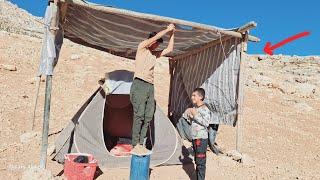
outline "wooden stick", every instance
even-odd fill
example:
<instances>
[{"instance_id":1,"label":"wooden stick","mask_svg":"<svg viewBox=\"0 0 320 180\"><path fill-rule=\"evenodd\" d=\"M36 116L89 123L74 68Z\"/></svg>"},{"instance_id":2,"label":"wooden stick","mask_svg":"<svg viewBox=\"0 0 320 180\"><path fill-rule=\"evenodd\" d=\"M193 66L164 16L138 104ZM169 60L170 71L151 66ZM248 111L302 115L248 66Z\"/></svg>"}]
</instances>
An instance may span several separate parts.
<instances>
[{"instance_id":1,"label":"wooden stick","mask_svg":"<svg viewBox=\"0 0 320 180\"><path fill-rule=\"evenodd\" d=\"M234 31L220 28L214 26L188 21L172 18L160 16L149 14L136 12L127 10L104 6L90 3L90 4L85 3L80 0L73 0L72 3L76 4L90 8L100 11L113 14L128 16L144 19L155 21L159 21L176 24L187 26L188 26L199 29L212 31L216 33L216 34L220 33L222 34L240 38L242 38L242 34L239 32ZM258 42L261 40L258 38L253 36L249 36L250 41ZM66 2L69 0L61 0L61 2Z\"/></svg>"},{"instance_id":2,"label":"wooden stick","mask_svg":"<svg viewBox=\"0 0 320 180\"><path fill-rule=\"evenodd\" d=\"M34 125L36 113L36 109L38 100L38 96L40 87L41 76L38 76L36 80L36 96L34 100L34 104L33 115L32 122L32 126L31 130L34 130Z\"/></svg>"}]
</instances>

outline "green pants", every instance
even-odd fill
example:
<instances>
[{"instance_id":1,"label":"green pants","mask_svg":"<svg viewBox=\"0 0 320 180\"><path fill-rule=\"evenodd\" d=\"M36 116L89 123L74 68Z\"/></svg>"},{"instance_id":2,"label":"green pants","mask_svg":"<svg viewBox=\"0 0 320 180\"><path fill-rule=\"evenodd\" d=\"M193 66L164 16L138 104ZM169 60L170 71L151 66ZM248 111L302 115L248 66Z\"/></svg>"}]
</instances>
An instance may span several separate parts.
<instances>
[{"instance_id":1,"label":"green pants","mask_svg":"<svg viewBox=\"0 0 320 180\"><path fill-rule=\"evenodd\" d=\"M140 79L135 78L131 87L130 94L130 99L133 106L134 117L133 118L132 139L132 145L134 146L138 143L142 145L146 136L148 128L150 122L153 118L155 110L154 89L154 88L153 84L151 84Z\"/></svg>"}]
</instances>

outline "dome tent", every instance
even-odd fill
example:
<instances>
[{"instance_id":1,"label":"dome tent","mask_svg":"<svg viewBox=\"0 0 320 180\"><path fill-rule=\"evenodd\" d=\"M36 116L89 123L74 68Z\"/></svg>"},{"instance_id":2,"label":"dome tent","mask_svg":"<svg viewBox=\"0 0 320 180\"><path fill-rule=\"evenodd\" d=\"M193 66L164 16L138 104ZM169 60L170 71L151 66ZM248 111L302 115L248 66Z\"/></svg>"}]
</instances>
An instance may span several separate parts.
<instances>
[{"instance_id":1,"label":"dome tent","mask_svg":"<svg viewBox=\"0 0 320 180\"><path fill-rule=\"evenodd\" d=\"M132 115L132 107L129 98L130 87L132 83L133 73L125 70L119 70L108 73L106 83L110 94L106 94L104 90L100 87L94 92L75 115L72 120L68 125L61 133L57 139L55 145L56 149L56 153L53 159L59 162L63 162L65 153L88 153L93 154L98 161L100 167L122 167L129 167L131 157L117 157L110 154L106 143L111 137L131 137ZM170 164L180 164L191 160L188 151L182 147L181 140L172 123L162 111L158 105L154 115L154 120L151 122L152 126L150 126L148 136L152 146L151 166ZM106 137L105 134L112 135ZM108 109L112 112L108 113Z\"/></svg>"}]
</instances>

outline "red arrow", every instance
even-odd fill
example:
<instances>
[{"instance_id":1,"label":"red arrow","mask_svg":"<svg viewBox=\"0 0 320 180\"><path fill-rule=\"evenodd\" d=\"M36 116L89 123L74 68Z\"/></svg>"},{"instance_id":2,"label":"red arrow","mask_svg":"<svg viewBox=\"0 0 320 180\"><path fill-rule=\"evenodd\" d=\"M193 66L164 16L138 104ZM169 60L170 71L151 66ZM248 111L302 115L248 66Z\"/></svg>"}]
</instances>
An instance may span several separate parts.
<instances>
[{"instance_id":1,"label":"red arrow","mask_svg":"<svg viewBox=\"0 0 320 180\"><path fill-rule=\"evenodd\" d=\"M281 46L282 46L286 44L299 38L301 38L310 34L310 32L306 32L308 31L297 34L282 41L272 46L270 42L267 42L264 48L265 49L263 49L266 54L273 55L273 50L280 47Z\"/></svg>"}]
</instances>

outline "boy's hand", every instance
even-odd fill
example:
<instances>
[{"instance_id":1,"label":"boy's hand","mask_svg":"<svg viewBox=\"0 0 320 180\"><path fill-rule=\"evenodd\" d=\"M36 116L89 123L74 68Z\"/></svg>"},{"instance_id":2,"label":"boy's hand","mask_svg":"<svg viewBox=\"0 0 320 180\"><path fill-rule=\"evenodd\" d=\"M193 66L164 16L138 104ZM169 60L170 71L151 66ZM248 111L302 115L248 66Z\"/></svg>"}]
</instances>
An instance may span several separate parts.
<instances>
[{"instance_id":1,"label":"boy's hand","mask_svg":"<svg viewBox=\"0 0 320 180\"><path fill-rule=\"evenodd\" d=\"M193 108L192 107L190 111L193 117L197 115L197 113L196 109Z\"/></svg>"},{"instance_id":2,"label":"boy's hand","mask_svg":"<svg viewBox=\"0 0 320 180\"><path fill-rule=\"evenodd\" d=\"M195 109L193 108L189 108L186 110L188 117L192 119L196 114L197 113Z\"/></svg>"},{"instance_id":3,"label":"boy's hand","mask_svg":"<svg viewBox=\"0 0 320 180\"><path fill-rule=\"evenodd\" d=\"M168 25L167 28L168 31L174 31L175 29L175 25L171 23L171 24Z\"/></svg>"}]
</instances>

